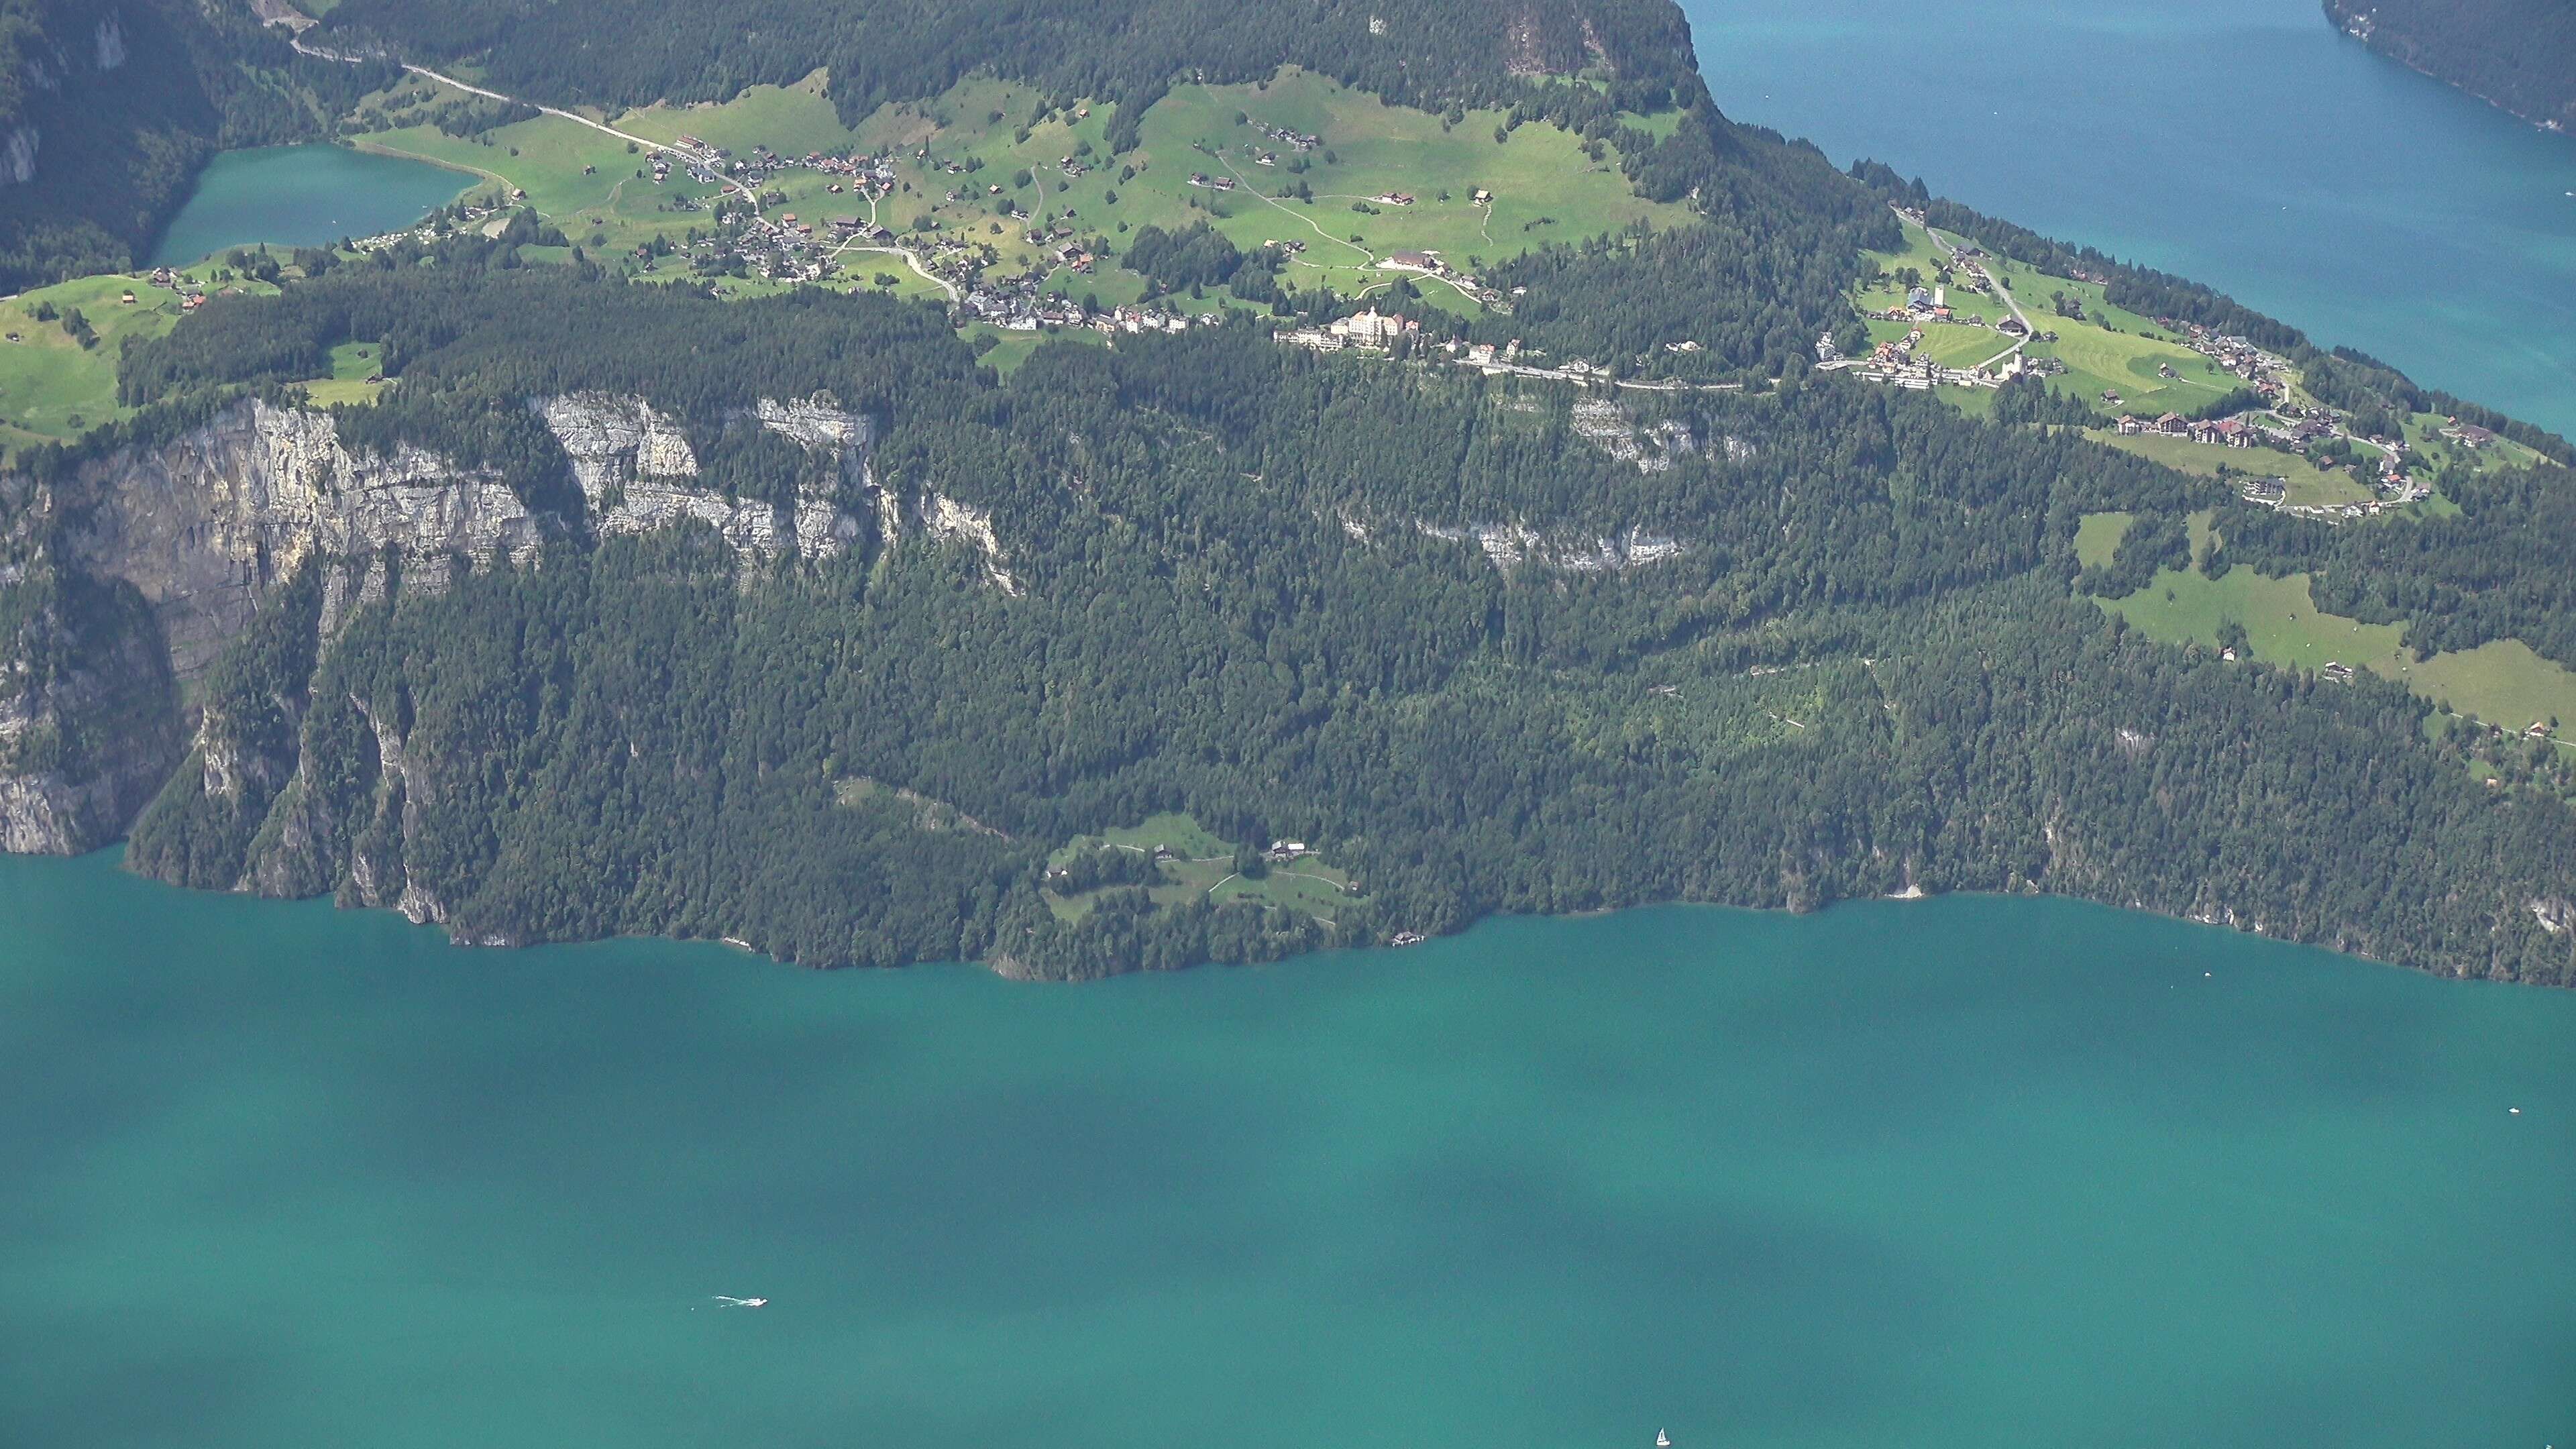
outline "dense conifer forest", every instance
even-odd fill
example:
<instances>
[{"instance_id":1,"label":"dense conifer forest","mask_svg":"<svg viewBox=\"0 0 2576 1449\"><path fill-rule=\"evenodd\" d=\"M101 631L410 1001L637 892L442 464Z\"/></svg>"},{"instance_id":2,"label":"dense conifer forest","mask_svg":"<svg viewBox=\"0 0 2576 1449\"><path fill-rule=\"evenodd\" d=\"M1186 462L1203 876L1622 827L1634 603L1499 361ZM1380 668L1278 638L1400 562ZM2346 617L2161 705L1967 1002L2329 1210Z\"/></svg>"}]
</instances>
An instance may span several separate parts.
<instances>
[{"instance_id":1,"label":"dense conifer forest","mask_svg":"<svg viewBox=\"0 0 2576 1449\"><path fill-rule=\"evenodd\" d=\"M2576 127L2576 10L2558 0L2325 0L2325 11L2339 24L2362 37L2371 48L2534 122Z\"/></svg>"},{"instance_id":2,"label":"dense conifer forest","mask_svg":"<svg viewBox=\"0 0 2576 1449\"><path fill-rule=\"evenodd\" d=\"M1266 77L1282 65L1300 64L1404 104L1478 103L1519 93L1518 77L1568 73L1595 62L1617 71L1614 100L1638 111L1661 109L1674 90L1697 88L1682 14L1660 0L1585 0L1513 8L1451 5L1429 0L1243 5L1221 0L1055 0L1025 5L904 0L635 0L604 25L596 9L546 0L343 0L325 17L329 33L344 43L386 42L411 55L474 63L503 88L559 103L623 105L725 99L749 84L787 84L827 67L841 115L853 124L884 102L934 97L971 71L985 70L1063 95L1105 99L1139 115L1176 76L1228 82Z\"/></svg>"}]
</instances>

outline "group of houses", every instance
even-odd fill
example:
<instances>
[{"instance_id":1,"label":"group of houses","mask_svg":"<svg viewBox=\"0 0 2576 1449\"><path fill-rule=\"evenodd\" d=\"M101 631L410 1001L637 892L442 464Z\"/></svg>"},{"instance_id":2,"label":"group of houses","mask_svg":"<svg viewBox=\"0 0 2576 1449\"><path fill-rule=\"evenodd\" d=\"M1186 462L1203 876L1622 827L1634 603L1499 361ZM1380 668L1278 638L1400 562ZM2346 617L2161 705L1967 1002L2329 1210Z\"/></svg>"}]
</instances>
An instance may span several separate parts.
<instances>
[{"instance_id":1,"label":"group of houses","mask_svg":"<svg viewBox=\"0 0 2576 1449\"><path fill-rule=\"evenodd\" d=\"M1286 127L1277 126L1256 120L1251 123L1254 130L1267 139L1301 153L1312 151L1322 144L1320 136L1298 132Z\"/></svg>"},{"instance_id":2,"label":"group of houses","mask_svg":"<svg viewBox=\"0 0 2576 1449\"><path fill-rule=\"evenodd\" d=\"M1089 310L1063 295L1039 292L1035 279L1024 279L1014 284L998 286L978 285L967 290L957 306L961 315L1010 331L1089 329L1109 336L1155 332L1179 333L1195 325L1211 325L1218 320L1213 313L1196 316L1139 305L1125 305L1102 311Z\"/></svg>"},{"instance_id":3,"label":"group of houses","mask_svg":"<svg viewBox=\"0 0 2576 1449\"><path fill-rule=\"evenodd\" d=\"M2186 419L2180 413L2168 412L2152 419L2128 414L2119 415L2114 430L2122 436L2163 436L2189 439L2194 442L2237 448L2248 448L2272 439L2269 431L2238 419Z\"/></svg>"}]
</instances>

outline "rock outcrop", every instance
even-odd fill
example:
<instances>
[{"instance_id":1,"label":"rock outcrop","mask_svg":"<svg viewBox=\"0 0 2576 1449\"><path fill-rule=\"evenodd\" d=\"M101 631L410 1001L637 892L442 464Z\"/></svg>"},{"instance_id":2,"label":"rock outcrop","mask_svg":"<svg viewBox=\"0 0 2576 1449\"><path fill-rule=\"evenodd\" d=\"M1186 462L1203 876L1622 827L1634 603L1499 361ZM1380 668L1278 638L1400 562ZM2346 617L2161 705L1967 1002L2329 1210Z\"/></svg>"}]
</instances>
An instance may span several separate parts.
<instances>
[{"instance_id":1,"label":"rock outcrop","mask_svg":"<svg viewBox=\"0 0 2576 1449\"><path fill-rule=\"evenodd\" d=\"M120 836L179 765L190 735L209 796L242 794L214 721L185 719L176 686L202 676L288 582L310 567L320 574L319 608L305 607L320 653L354 610L396 591L443 590L459 569L536 561L551 540L638 534L693 522L713 528L752 566L789 554L823 559L853 548L867 528L835 500L872 495L873 424L821 401L762 402L727 424L769 429L830 463L788 503L729 498L707 486L686 429L639 398L582 394L531 403L565 451L586 517L568 520L532 510L498 473L408 445L383 453L349 446L328 414L248 401L163 444L97 459L48 489L20 483L6 492L17 529L0 562L0 618L20 620L16 638L0 638L0 851L84 851ZM251 793L277 799L243 885L292 895L304 883L279 874L299 833L400 828L399 741L385 741L392 822L317 821L291 779ZM941 498L908 505L876 494L873 507L890 542L908 521L978 549L999 585L1015 592L986 516ZM439 912L392 881L384 895L425 919ZM108 596L122 602L94 620Z\"/></svg>"},{"instance_id":2,"label":"rock outcrop","mask_svg":"<svg viewBox=\"0 0 2576 1449\"><path fill-rule=\"evenodd\" d=\"M1673 538L1634 527L1607 537L1568 537L1547 535L1524 523L1447 525L1416 521L1415 528L1424 535L1448 541L1474 543L1497 568L1506 571L1526 565L1552 571L1575 573L1620 573L1680 558L1689 546ZM1345 520L1346 532L1354 527Z\"/></svg>"},{"instance_id":3,"label":"rock outcrop","mask_svg":"<svg viewBox=\"0 0 2576 1449\"><path fill-rule=\"evenodd\" d=\"M460 468L440 455L407 446L386 457L347 449L328 415L255 403L231 409L157 450L122 453L87 467L76 485L77 524L68 535L72 564L92 577L130 581L160 614L177 671L183 679L200 675L277 584L314 556L396 558L410 578L435 587L451 559L530 558L542 544L546 530L494 472Z\"/></svg>"},{"instance_id":4,"label":"rock outcrop","mask_svg":"<svg viewBox=\"0 0 2576 1449\"><path fill-rule=\"evenodd\" d=\"M767 560L793 548L807 557L828 557L845 550L858 534L856 521L840 512L828 495L806 493L784 508L756 500L731 500L697 485L702 469L682 426L639 398L578 394L541 401L538 410L569 456L596 531L602 536L641 533L687 520L706 523L747 556ZM813 453L835 456L839 466L834 476L865 488L873 435L869 419L810 403L787 404L766 400L735 423L766 427Z\"/></svg>"},{"instance_id":5,"label":"rock outcrop","mask_svg":"<svg viewBox=\"0 0 2576 1449\"><path fill-rule=\"evenodd\" d=\"M0 638L0 852L74 854L114 839L153 797L180 757L184 743L176 685L147 609L130 593L100 588L77 592L68 600L48 580L19 577L10 584L14 637Z\"/></svg>"}]
</instances>

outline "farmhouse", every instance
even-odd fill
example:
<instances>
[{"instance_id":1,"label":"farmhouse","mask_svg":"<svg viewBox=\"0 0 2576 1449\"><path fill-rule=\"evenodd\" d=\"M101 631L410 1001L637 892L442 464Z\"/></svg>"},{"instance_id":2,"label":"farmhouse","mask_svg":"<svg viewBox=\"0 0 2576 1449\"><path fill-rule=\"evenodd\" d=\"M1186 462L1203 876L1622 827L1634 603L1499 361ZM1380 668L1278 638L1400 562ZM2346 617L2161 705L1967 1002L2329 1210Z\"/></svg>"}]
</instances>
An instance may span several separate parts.
<instances>
[{"instance_id":1,"label":"farmhouse","mask_svg":"<svg viewBox=\"0 0 2576 1449\"><path fill-rule=\"evenodd\" d=\"M1435 256L1427 252L1404 250L1391 251L1379 265L1386 269L1436 271L1440 265Z\"/></svg>"}]
</instances>

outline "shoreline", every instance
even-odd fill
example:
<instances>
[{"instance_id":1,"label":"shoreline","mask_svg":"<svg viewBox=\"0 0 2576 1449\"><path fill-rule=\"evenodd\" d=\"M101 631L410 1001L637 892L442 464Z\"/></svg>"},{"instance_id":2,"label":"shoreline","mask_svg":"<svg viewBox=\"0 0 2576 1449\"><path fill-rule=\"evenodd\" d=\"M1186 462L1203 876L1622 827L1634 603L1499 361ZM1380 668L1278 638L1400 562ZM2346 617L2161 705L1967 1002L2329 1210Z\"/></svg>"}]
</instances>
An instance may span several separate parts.
<instances>
[{"instance_id":1,"label":"shoreline","mask_svg":"<svg viewBox=\"0 0 2576 1449\"><path fill-rule=\"evenodd\" d=\"M2447 982L2558 991L2576 990L2576 982L2562 985L2414 965L2331 944L2267 932L2258 921L2249 925L2042 889L1929 891L1912 882L1899 892L1841 898L1808 908L1685 899L1654 900L1556 913L1492 911L1476 916L1455 931L1408 940L1335 943L1264 960L1239 962L1197 961L1179 971L1194 972L1282 965L1343 952L1395 953L1465 937L1500 921L1587 922L1638 912L1673 910L1739 912L1770 918L1818 918L1859 907L1935 906L1949 900L2052 901L2159 920L2326 953L2364 966ZM440 931L452 949L483 951L534 951L627 941L710 947L811 974L965 966L1020 984L1071 988L1169 972L1133 966L1099 977L1059 978L1029 972L1006 951L987 958L916 959L885 968L856 965L812 966L782 960L740 935L684 936L633 933L541 941L467 939L441 923L413 918L395 906L342 906L327 894L290 898L231 891L195 890L128 869L123 861L127 841L123 838L77 854L0 852L0 860L88 862L112 855L108 868L161 890L286 906L328 901L335 913L392 915L418 928Z\"/></svg>"}]
</instances>

